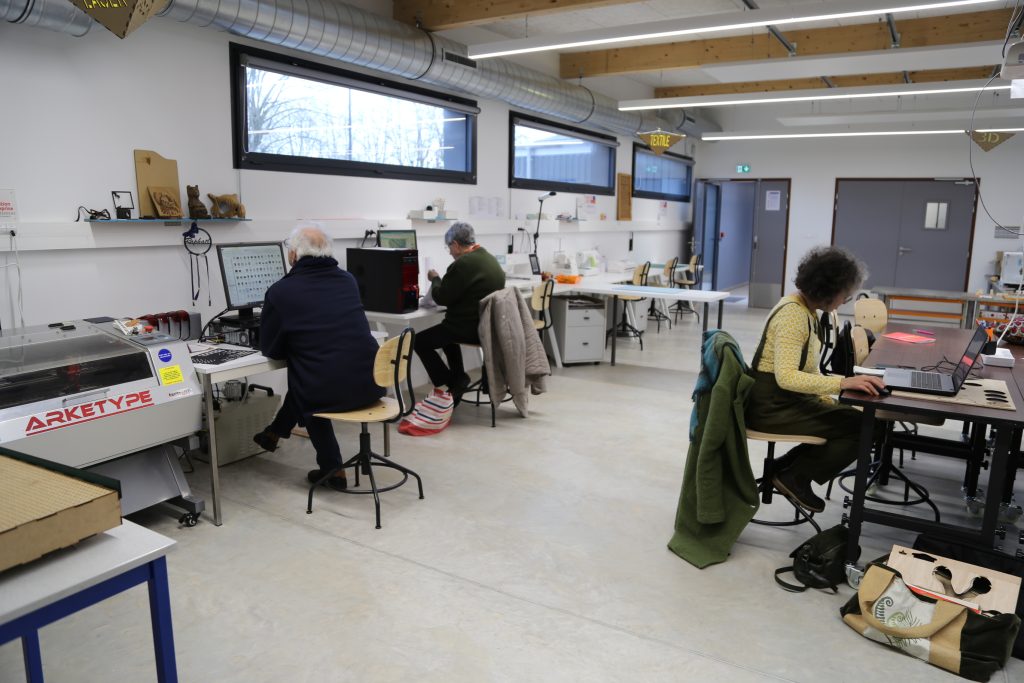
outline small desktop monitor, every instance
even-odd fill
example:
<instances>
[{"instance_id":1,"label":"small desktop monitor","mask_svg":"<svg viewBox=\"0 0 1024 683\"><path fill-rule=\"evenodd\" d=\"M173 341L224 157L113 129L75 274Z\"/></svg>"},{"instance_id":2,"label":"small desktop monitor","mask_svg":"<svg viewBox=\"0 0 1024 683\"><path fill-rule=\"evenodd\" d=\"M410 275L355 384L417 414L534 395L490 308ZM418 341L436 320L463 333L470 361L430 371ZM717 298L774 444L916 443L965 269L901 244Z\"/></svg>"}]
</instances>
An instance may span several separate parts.
<instances>
[{"instance_id":1,"label":"small desktop monitor","mask_svg":"<svg viewBox=\"0 0 1024 683\"><path fill-rule=\"evenodd\" d=\"M377 234L377 246L384 248L417 249L417 242L415 230L410 229L406 230L379 230Z\"/></svg>"},{"instance_id":2,"label":"small desktop monitor","mask_svg":"<svg viewBox=\"0 0 1024 683\"><path fill-rule=\"evenodd\" d=\"M239 312L239 319L253 319L253 308L262 307L267 289L285 275L285 258L281 243L249 243L217 246L218 257L222 274L228 308Z\"/></svg>"}]
</instances>

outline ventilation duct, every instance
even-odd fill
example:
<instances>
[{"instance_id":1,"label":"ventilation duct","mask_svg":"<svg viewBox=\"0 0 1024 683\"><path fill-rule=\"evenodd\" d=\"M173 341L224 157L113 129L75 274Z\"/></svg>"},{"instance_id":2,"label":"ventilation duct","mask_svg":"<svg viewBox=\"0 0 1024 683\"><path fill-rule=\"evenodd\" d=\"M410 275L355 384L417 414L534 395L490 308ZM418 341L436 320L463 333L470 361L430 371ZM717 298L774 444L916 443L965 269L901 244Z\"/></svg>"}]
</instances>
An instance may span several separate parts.
<instances>
[{"instance_id":1,"label":"ventilation duct","mask_svg":"<svg viewBox=\"0 0 1024 683\"><path fill-rule=\"evenodd\" d=\"M0 19L15 24L20 24L62 32L78 37L85 35L93 25L92 19L65 0L0 0Z\"/></svg>"},{"instance_id":2,"label":"ventilation duct","mask_svg":"<svg viewBox=\"0 0 1024 683\"><path fill-rule=\"evenodd\" d=\"M615 101L583 86L574 85L503 59L474 61L466 57L466 46L397 21L331 0L171 0L157 15L202 27L211 27L248 38L482 98L502 101L515 108L631 136L639 132L659 129L692 135L718 127L700 124L684 114L666 120L648 112L619 112ZM0 0L0 16L13 21L83 36L92 21L64 0Z\"/></svg>"}]
</instances>

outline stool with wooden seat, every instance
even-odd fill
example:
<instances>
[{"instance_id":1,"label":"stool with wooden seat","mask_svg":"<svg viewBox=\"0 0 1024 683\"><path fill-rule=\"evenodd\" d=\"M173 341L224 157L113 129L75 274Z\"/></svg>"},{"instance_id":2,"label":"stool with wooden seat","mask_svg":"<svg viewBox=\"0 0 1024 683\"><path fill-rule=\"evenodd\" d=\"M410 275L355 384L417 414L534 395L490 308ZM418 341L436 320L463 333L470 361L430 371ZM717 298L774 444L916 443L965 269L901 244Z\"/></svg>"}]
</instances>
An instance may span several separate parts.
<instances>
[{"instance_id":1,"label":"stool with wooden seat","mask_svg":"<svg viewBox=\"0 0 1024 683\"><path fill-rule=\"evenodd\" d=\"M610 329L606 335L606 341L608 336L615 334L622 336L634 336L639 340L641 350L643 350L643 332L628 322L629 302L640 301L647 297L631 295L617 295L619 301L623 302L623 308L621 321ZM632 284L638 286L646 286L651 264L649 260L633 269Z\"/></svg>"},{"instance_id":2,"label":"stool with wooden seat","mask_svg":"<svg viewBox=\"0 0 1024 683\"><path fill-rule=\"evenodd\" d=\"M794 519L787 521L774 521L751 519L751 523L770 526L792 526L810 522L817 532L821 532L821 528L813 518L815 513L806 510L775 487L772 482L778 471L778 461L774 458L775 444L780 443L823 445L828 441L824 438L808 435L799 435L779 434L756 431L748 428L746 434L748 440L766 442L768 446L767 454L764 460L762 476L756 480L762 504L770 504L775 494L782 495L794 509Z\"/></svg>"},{"instance_id":3,"label":"stool with wooden seat","mask_svg":"<svg viewBox=\"0 0 1024 683\"><path fill-rule=\"evenodd\" d=\"M374 498L377 530L381 528L379 493L395 489L405 484L410 475L416 479L419 491L419 499L424 498L421 478L418 474L390 459L389 425L400 420L412 412L415 404L415 399L409 367L413 349L414 331L407 327L400 335L385 342L377 351L373 370L375 382L380 386L391 389L395 397L384 397L368 407L352 411L329 413L316 413L317 417L339 422L361 424L359 452L338 467L327 472L309 488L306 513L311 515L314 491L344 468L355 467L354 487L338 492L353 494L372 494ZM382 423L385 447L383 456L372 451L368 427L370 423ZM374 474L374 468L386 468L396 470L404 475L397 483L378 487ZM359 489L359 473L367 475L370 482L370 489Z\"/></svg>"},{"instance_id":4,"label":"stool with wooden seat","mask_svg":"<svg viewBox=\"0 0 1024 683\"><path fill-rule=\"evenodd\" d=\"M487 378L486 365L483 347L479 344L464 343L459 346L477 349L480 359L481 375L479 379L469 384L459 402L477 406L486 405L490 406L492 428L496 427L496 411L495 402L491 401ZM499 403L504 403L511 400L511 396L507 395L502 397ZM475 393L475 398L467 398L468 394ZM488 396L486 402L481 398L482 394Z\"/></svg>"},{"instance_id":5,"label":"stool with wooden seat","mask_svg":"<svg viewBox=\"0 0 1024 683\"><path fill-rule=\"evenodd\" d=\"M656 297L652 297L650 306L648 312L648 319L656 321L657 327L657 332L660 333L660 323L664 320L667 324L669 329L671 329L672 321L666 311L659 309L658 304L661 303L661 307L664 308L664 300ZM660 286L670 288L675 286L673 280L675 272L679 261L679 257L674 257L666 263L663 270Z\"/></svg>"},{"instance_id":6,"label":"stool with wooden seat","mask_svg":"<svg viewBox=\"0 0 1024 683\"><path fill-rule=\"evenodd\" d=\"M533 322L543 344L545 337L544 332L552 327L553 321L550 311L554 285L554 280L550 278L534 288L530 300L530 309L537 313L539 317ZM549 340L552 353L555 359L556 366L561 367L558 345L553 340Z\"/></svg>"},{"instance_id":7,"label":"stool with wooden seat","mask_svg":"<svg viewBox=\"0 0 1024 683\"><path fill-rule=\"evenodd\" d=\"M678 288L692 289L700 283L700 255L694 254L690 258L686 270L681 274L674 273L672 281ZM677 321L680 315L686 313L693 313L699 322L699 314L695 308L687 304L683 301L679 301L671 308Z\"/></svg>"}]
</instances>

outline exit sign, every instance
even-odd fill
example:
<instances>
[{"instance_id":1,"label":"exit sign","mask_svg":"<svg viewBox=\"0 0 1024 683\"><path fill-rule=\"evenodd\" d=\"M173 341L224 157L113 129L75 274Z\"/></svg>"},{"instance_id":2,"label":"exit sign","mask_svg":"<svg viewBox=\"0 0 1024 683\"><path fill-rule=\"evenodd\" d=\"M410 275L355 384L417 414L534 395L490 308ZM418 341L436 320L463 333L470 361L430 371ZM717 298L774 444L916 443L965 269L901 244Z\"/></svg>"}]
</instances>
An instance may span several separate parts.
<instances>
[{"instance_id":1,"label":"exit sign","mask_svg":"<svg viewBox=\"0 0 1024 683\"><path fill-rule=\"evenodd\" d=\"M746 174L750 172L750 166L745 164L736 164L736 173Z\"/></svg>"}]
</instances>

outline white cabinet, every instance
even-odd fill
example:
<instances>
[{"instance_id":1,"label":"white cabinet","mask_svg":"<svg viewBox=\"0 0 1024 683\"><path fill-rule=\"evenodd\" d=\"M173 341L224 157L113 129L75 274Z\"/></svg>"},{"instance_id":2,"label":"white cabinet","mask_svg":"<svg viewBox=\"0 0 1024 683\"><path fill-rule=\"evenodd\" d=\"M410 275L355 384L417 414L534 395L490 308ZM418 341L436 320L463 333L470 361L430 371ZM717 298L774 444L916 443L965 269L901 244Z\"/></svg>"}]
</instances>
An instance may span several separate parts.
<instances>
[{"instance_id":1,"label":"white cabinet","mask_svg":"<svg viewBox=\"0 0 1024 683\"><path fill-rule=\"evenodd\" d=\"M558 342L562 362L566 364L570 363L599 362L603 359L605 342L605 321L604 304L601 300L582 296L557 296L552 298L551 309L553 325Z\"/></svg>"}]
</instances>

